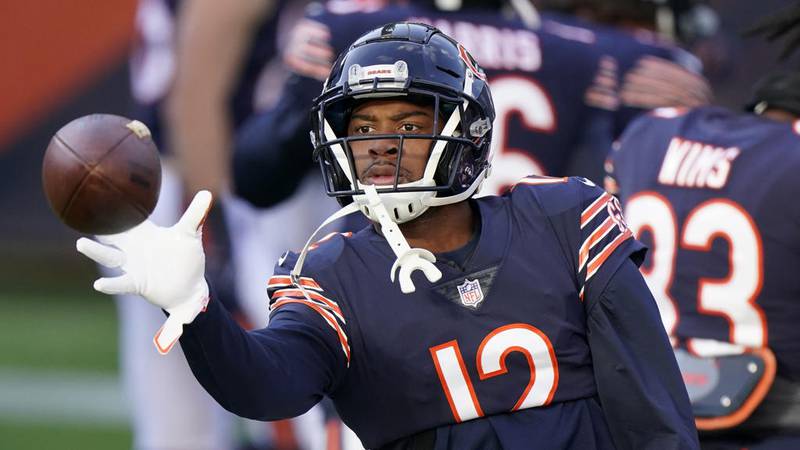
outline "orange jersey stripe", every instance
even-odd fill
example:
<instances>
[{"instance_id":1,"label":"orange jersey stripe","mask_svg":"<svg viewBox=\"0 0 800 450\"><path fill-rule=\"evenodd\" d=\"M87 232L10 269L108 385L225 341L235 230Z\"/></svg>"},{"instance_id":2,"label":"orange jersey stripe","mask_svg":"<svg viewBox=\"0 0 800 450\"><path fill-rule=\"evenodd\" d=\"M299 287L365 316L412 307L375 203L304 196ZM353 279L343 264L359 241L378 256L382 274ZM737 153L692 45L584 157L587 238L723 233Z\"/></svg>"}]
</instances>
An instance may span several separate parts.
<instances>
[{"instance_id":1,"label":"orange jersey stripe","mask_svg":"<svg viewBox=\"0 0 800 450\"><path fill-rule=\"evenodd\" d=\"M619 245L632 236L631 230L627 230L620 234L599 253L588 265L586 280L592 277L601 266Z\"/></svg>"},{"instance_id":2,"label":"orange jersey stripe","mask_svg":"<svg viewBox=\"0 0 800 450\"><path fill-rule=\"evenodd\" d=\"M268 288L275 288L285 286L293 286L294 284L289 276L272 276L268 281ZM320 291L324 291L318 283L311 278L305 277L300 277L300 284L301 286Z\"/></svg>"},{"instance_id":3,"label":"orange jersey stripe","mask_svg":"<svg viewBox=\"0 0 800 450\"><path fill-rule=\"evenodd\" d=\"M596 244L606 236L615 225L611 217L609 217L597 228L596 228L584 242L579 251L579 264L578 271L582 270L588 259L589 252Z\"/></svg>"},{"instance_id":4,"label":"orange jersey stripe","mask_svg":"<svg viewBox=\"0 0 800 450\"><path fill-rule=\"evenodd\" d=\"M302 304L311 308L321 315L326 322L336 331L342 349L346 356L348 367L350 360L350 350L347 337L340 325L331 314L318 304L305 300L290 298L281 298L275 303L273 305L271 309L273 311L287 304L295 303Z\"/></svg>"},{"instance_id":5,"label":"orange jersey stripe","mask_svg":"<svg viewBox=\"0 0 800 450\"><path fill-rule=\"evenodd\" d=\"M605 191L601 196L596 199L590 206L585 209L581 215L581 229L585 227L596 215L613 197Z\"/></svg>"},{"instance_id":6,"label":"orange jersey stripe","mask_svg":"<svg viewBox=\"0 0 800 450\"><path fill-rule=\"evenodd\" d=\"M324 303L327 307L339 316L339 319L344 323L345 321L342 313L337 303L315 292L307 291L306 292L310 298ZM272 294L272 298L287 297L304 298L304 292L298 289L281 289Z\"/></svg>"}]
</instances>

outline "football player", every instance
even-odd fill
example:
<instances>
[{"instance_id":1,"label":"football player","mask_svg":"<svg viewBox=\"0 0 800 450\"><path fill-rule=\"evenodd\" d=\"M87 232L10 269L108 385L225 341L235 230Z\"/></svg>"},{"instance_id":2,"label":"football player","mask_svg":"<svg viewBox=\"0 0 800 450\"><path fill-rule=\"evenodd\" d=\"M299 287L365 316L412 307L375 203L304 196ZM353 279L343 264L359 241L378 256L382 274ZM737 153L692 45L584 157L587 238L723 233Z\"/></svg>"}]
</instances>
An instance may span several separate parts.
<instances>
[{"instance_id":1,"label":"football player","mask_svg":"<svg viewBox=\"0 0 800 450\"><path fill-rule=\"evenodd\" d=\"M308 111L336 56L364 31L393 20L408 19L432 23L461 40L487 69L492 85L497 115L494 144L494 177L487 182L485 192L499 192L529 173L559 173L566 170L573 153L564 149L576 147L581 138L579 131L591 116L608 113L606 109L595 106L595 102L606 108L615 101L613 91L600 85L588 101L585 93L595 82L601 60L592 47L582 42L549 34L540 34L534 30L535 10L524 0L521 9L511 9L507 1L478 1L452 2L420 1L406 2L334 0L310 7L305 17L293 31L283 52L285 65L293 74L277 91L281 93L275 108L254 116L240 132L234 160L235 182L238 194L265 209L260 217L261 245L249 247L259 256L241 270L264 274L286 249L299 249L314 226L332 212L335 202L327 199L321 186L319 169L314 169L308 135ZM340 230L356 231L365 225L363 218L350 216ZM263 287L253 283L251 289L263 299ZM285 231L276 236L273 230L282 226ZM599 160L605 159L606 145Z\"/></svg>"},{"instance_id":2,"label":"football player","mask_svg":"<svg viewBox=\"0 0 800 450\"><path fill-rule=\"evenodd\" d=\"M581 36L612 57L617 80L618 105L612 121L610 138L597 133L573 160L569 172L587 176L594 180L602 178L605 172L603 165L613 140L617 139L630 121L641 113L659 107L669 106L692 107L710 103L712 95L708 82L702 75L702 64L696 57L677 45L689 33L686 25L695 14L688 14L701 6L688 7L693 2L667 0L660 2L645 0L535 0L536 5L542 9L542 28L552 33L569 36Z\"/></svg>"},{"instance_id":3,"label":"football player","mask_svg":"<svg viewBox=\"0 0 800 450\"><path fill-rule=\"evenodd\" d=\"M798 420L800 365L797 325L800 315L796 305L800 287L794 268L799 264L798 208L792 199L800 188L796 174L800 167L800 75L795 71L772 73L761 80L745 113L711 106L693 109L661 109L632 123L612 157L614 180L610 187L618 189L632 232L654 244L642 270L660 308L662 320L674 343L697 418L705 448L800 449L800 424ZM795 6L775 20L776 26L764 28L776 36L800 24L800 7Z\"/></svg>"},{"instance_id":4,"label":"football player","mask_svg":"<svg viewBox=\"0 0 800 450\"><path fill-rule=\"evenodd\" d=\"M543 10L543 28L557 34L585 34L585 29L591 30L594 43L616 59L619 78L620 110L616 115L614 135L618 136L629 122L641 112L664 106L694 107L708 104L712 99L711 87L702 75L702 64L700 59L677 45L697 37L713 33L713 27L705 24L713 24L714 12L697 0L536 0Z\"/></svg>"},{"instance_id":5,"label":"football player","mask_svg":"<svg viewBox=\"0 0 800 450\"><path fill-rule=\"evenodd\" d=\"M485 73L463 46L429 25L400 22L382 26L360 37L337 60L313 109L313 139L329 193L346 205L322 224L360 210L373 224L350 236L340 234L282 258L269 282L272 314L267 328L246 332L219 305L204 278L200 229L212 195L202 190L175 226L165 229L148 222L122 234L78 241L78 250L102 264L123 269L123 276L97 280L94 287L105 293L135 292L165 310L169 316L154 340L160 352L168 352L178 339L197 380L226 408L248 418L273 419L298 415L328 395L343 419L369 448L527 449L534 445L546 449L627 448L690 449L698 447L688 398L654 302L637 267L644 248L632 237L614 198L584 178L525 177L505 196L472 197L488 175L495 112Z\"/></svg>"}]
</instances>

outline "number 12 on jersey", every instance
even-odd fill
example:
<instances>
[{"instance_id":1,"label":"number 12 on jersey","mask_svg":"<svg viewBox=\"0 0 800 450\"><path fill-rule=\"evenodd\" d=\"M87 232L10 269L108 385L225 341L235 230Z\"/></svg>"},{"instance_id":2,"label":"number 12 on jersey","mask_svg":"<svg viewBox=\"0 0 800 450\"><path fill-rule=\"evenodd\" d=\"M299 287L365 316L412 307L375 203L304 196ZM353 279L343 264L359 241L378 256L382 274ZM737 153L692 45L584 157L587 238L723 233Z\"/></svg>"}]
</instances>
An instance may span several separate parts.
<instances>
[{"instance_id":1,"label":"number 12 on jersey","mask_svg":"<svg viewBox=\"0 0 800 450\"><path fill-rule=\"evenodd\" d=\"M558 365L552 345L546 335L540 330L528 324L517 323L499 327L488 334L480 344L476 354L476 362L479 379L483 380L508 373L505 357L512 352L520 352L527 358L530 374L528 383L511 411L550 404L558 384ZM484 416L483 412L468 373L457 341L454 340L429 348L441 383L456 422L461 422Z\"/></svg>"}]
</instances>

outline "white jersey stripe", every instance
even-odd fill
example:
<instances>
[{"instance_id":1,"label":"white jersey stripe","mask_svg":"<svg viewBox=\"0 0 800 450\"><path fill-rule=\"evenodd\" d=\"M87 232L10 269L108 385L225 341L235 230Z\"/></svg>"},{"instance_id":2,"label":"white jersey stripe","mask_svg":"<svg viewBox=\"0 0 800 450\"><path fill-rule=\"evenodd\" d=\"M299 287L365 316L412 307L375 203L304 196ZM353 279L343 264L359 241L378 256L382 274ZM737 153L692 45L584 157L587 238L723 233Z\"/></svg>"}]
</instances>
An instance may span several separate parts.
<instances>
[{"instance_id":1,"label":"white jersey stripe","mask_svg":"<svg viewBox=\"0 0 800 450\"><path fill-rule=\"evenodd\" d=\"M274 276L269 279L268 284L268 288L272 289L286 287L295 286L290 277L288 276ZM319 292L325 292L321 287L316 281L311 278L305 277L301 277L300 282L301 286L305 288L312 289Z\"/></svg>"},{"instance_id":2,"label":"white jersey stripe","mask_svg":"<svg viewBox=\"0 0 800 450\"><path fill-rule=\"evenodd\" d=\"M613 197L605 191L601 196L596 199L593 203L582 212L581 217L581 223L580 228L583 229L602 209Z\"/></svg>"},{"instance_id":3,"label":"white jersey stripe","mask_svg":"<svg viewBox=\"0 0 800 450\"><path fill-rule=\"evenodd\" d=\"M561 177L557 178L551 177L541 177L543 178L535 177L527 177L518 181L517 184L537 185L556 184L560 183L564 183L568 181L568 177Z\"/></svg>"},{"instance_id":4,"label":"white jersey stripe","mask_svg":"<svg viewBox=\"0 0 800 450\"><path fill-rule=\"evenodd\" d=\"M588 259L589 253L594 246L608 235L615 225L611 217L608 217L604 222L591 233L581 246L579 253L579 264L578 271L582 270Z\"/></svg>"},{"instance_id":5,"label":"white jersey stripe","mask_svg":"<svg viewBox=\"0 0 800 450\"><path fill-rule=\"evenodd\" d=\"M306 290L305 293L307 293L309 298L308 299L313 301L336 315L342 323L346 323L340 308L337 303L318 293ZM277 298L288 297L302 299L307 299L305 296L303 291L298 289L282 289L272 293L272 298Z\"/></svg>"},{"instance_id":6,"label":"white jersey stripe","mask_svg":"<svg viewBox=\"0 0 800 450\"><path fill-rule=\"evenodd\" d=\"M627 230L620 234L613 240L599 253L590 261L587 269L586 282L593 276L606 260L621 243L632 236L631 230Z\"/></svg>"}]
</instances>

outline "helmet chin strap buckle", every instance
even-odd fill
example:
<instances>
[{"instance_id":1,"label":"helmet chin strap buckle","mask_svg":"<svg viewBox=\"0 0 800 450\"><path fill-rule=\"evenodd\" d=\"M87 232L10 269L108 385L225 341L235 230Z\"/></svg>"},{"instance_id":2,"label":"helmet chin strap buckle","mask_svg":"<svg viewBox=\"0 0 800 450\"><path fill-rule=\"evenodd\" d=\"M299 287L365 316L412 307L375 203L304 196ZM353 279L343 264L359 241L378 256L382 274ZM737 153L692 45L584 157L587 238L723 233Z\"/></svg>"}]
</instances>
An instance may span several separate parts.
<instances>
[{"instance_id":1,"label":"helmet chin strap buckle","mask_svg":"<svg viewBox=\"0 0 800 450\"><path fill-rule=\"evenodd\" d=\"M434 255L430 251L420 248L411 248L397 225L390 217L378 194L375 185L363 186L370 208L375 211L380 223L383 234L397 258L390 271L390 279L394 283L399 267L399 280L401 291L406 294L415 292L415 287L410 275L416 270L421 270L430 282L437 282L443 274L434 264L436 260Z\"/></svg>"}]
</instances>

